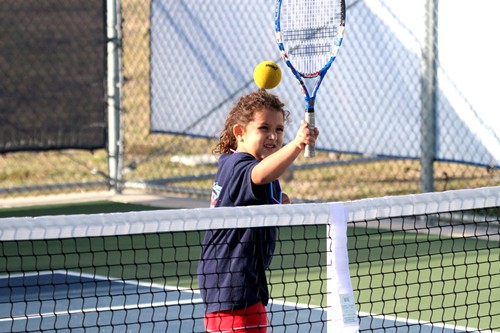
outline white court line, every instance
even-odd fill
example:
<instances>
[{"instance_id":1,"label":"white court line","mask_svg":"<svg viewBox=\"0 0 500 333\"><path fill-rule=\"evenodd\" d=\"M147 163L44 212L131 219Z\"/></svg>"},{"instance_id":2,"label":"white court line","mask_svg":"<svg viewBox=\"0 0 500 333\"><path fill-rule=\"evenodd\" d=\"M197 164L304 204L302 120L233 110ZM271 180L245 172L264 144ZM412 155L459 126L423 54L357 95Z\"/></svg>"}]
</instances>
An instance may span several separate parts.
<instances>
[{"instance_id":1,"label":"white court line","mask_svg":"<svg viewBox=\"0 0 500 333\"><path fill-rule=\"evenodd\" d=\"M132 280L127 280L85 273L81 273L63 270L56 270L52 271L45 271L35 272L4 275L0 276L0 278L11 278L58 274L70 276L82 277L87 278L92 281L93 280L109 281L113 283L120 283L149 288L153 287L161 290L172 291L189 292L194 296L186 300L179 300L159 302L150 302L133 304L110 306L82 308L82 309L48 312L37 314L31 314L20 316L13 316L9 318L0 318L0 322L8 322L31 319L42 318L47 318L62 315L67 315L83 313L88 313L110 311L162 307L176 305L197 304L202 302L201 298L194 298L195 295L199 295L199 290L195 290L188 288L176 287L154 283L148 283Z\"/></svg>"},{"instance_id":2,"label":"white court line","mask_svg":"<svg viewBox=\"0 0 500 333\"><path fill-rule=\"evenodd\" d=\"M201 303L203 301L200 299L188 299L188 300L164 302L144 303L133 304L101 307L95 307L73 310L69 310L53 312L48 312L37 314L28 315L20 316L15 316L8 318L0 318L0 322L9 322L13 321L30 319L43 318L55 317L55 316L76 314L83 313L88 313L109 311L124 310L139 309L146 308L163 307L173 305L180 305Z\"/></svg>"},{"instance_id":3,"label":"white court line","mask_svg":"<svg viewBox=\"0 0 500 333\"><path fill-rule=\"evenodd\" d=\"M193 289L185 287L177 287L155 283L149 283L133 280L125 280L118 278L80 272L76 272L67 270L54 270L52 271L45 271L22 273L8 274L0 275L0 279L16 278L25 277L47 275L54 275L58 274L63 275L77 277L83 277L92 280L107 281L115 283L120 283L130 285L134 285L149 288L147 287L152 287L161 290L170 290L190 292L194 294L200 294L200 291L197 289Z\"/></svg>"},{"instance_id":4,"label":"white court line","mask_svg":"<svg viewBox=\"0 0 500 333\"><path fill-rule=\"evenodd\" d=\"M314 305L299 303L295 303L287 301L275 300L271 300L270 299L269 304L274 304L291 307L291 308L308 309L317 310L321 310L324 312L328 309L319 305Z\"/></svg>"},{"instance_id":5,"label":"white court line","mask_svg":"<svg viewBox=\"0 0 500 333\"><path fill-rule=\"evenodd\" d=\"M410 324L424 326L438 327L457 331L469 332L494 333L497 331L487 330L480 330L477 328L473 328L454 325L442 323L436 323L428 321L417 320L408 318L403 318L384 315L378 314L374 314L363 312L358 312L358 316L361 320L364 317L368 317L378 319L384 321L388 321L405 323Z\"/></svg>"}]
</instances>

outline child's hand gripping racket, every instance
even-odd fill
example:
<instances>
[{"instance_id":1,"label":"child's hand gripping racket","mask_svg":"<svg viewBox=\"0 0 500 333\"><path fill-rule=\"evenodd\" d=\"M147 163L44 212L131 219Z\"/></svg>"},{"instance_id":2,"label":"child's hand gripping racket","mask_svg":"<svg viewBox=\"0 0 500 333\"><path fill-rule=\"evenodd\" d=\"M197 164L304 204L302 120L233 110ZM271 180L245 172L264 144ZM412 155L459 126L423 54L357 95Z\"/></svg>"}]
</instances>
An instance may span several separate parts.
<instances>
[{"instance_id":1,"label":"child's hand gripping racket","mask_svg":"<svg viewBox=\"0 0 500 333\"><path fill-rule=\"evenodd\" d=\"M275 15L275 25L277 42L285 62L295 76L301 87L306 103L305 118L312 130L315 126L314 105L317 92L326 73L335 59L343 40L345 19L345 0L277 0ZM308 90L303 79L312 79L317 78L311 94ZM305 157L314 157L315 153L314 146L308 145L305 150Z\"/></svg>"}]
</instances>

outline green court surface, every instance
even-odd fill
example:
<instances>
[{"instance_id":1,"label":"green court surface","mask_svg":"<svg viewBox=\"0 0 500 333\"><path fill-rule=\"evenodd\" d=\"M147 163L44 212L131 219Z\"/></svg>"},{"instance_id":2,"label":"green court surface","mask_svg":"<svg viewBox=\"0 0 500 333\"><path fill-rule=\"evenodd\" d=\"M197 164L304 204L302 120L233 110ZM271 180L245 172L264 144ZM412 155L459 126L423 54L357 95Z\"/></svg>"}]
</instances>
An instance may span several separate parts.
<instances>
[{"instance_id":1,"label":"green court surface","mask_svg":"<svg viewBox=\"0 0 500 333\"><path fill-rule=\"evenodd\" d=\"M0 218L13 217L23 217L28 216L33 217L37 216L58 215L88 214L122 212L137 211L152 210L165 209L146 205L108 201L93 201L91 202L73 203L29 206L25 207L17 207L0 209Z\"/></svg>"},{"instance_id":2,"label":"green court surface","mask_svg":"<svg viewBox=\"0 0 500 333\"><path fill-rule=\"evenodd\" d=\"M498 242L485 240L472 237L452 238L424 233L386 231L375 229L350 229L349 248L351 278L357 299L358 310L363 312L416 319L433 322L441 322L455 325L481 328L488 327L500 327L500 282L497 278L500 271L500 251Z\"/></svg>"}]
</instances>

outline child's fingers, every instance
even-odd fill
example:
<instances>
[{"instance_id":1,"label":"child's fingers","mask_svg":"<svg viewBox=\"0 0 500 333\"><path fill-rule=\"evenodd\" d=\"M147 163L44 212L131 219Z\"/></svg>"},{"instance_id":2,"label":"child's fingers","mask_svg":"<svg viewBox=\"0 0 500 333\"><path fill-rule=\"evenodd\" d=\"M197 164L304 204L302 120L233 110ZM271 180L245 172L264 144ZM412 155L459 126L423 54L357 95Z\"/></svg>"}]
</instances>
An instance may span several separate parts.
<instances>
[{"instance_id":1,"label":"child's fingers","mask_svg":"<svg viewBox=\"0 0 500 333\"><path fill-rule=\"evenodd\" d=\"M289 197L286 193L282 193L282 202L280 203L285 204L291 204L291 201Z\"/></svg>"},{"instance_id":2,"label":"child's fingers","mask_svg":"<svg viewBox=\"0 0 500 333\"><path fill-rule=\"evenodd\" d=\"M319 135L319 131L317 127L316 126L313 130L313 132L309 134L315 134L313 135L317 137ZM308 124L305 120L302 120L301 126L302 128L306 128L309 129Z\"/></svg>"},{"instance_id":3,"label":"child's fingers","mask_svg":"<svg viewBox=\"0 0 500 333\"><path fill-rule=\"evenodd\" d=\"M316 138L319 134L319 130L317 128L311 129L308 127L308 123L304 120L301 121L301 126L298 130L296 139L297 145L301 151L305 146L310 144L314 144L316 140Z\"/></svg>"}]
</instances>

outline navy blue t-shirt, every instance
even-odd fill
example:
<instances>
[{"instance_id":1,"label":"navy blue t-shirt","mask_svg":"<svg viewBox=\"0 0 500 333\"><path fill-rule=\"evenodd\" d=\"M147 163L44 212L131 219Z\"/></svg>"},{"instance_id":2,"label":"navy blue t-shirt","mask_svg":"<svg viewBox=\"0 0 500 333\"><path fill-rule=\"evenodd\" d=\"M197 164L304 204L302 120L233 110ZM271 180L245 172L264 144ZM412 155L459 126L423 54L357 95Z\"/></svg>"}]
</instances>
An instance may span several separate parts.
<instances>
[{"instance_id":1,"label":"navy blue t-shirt","mask_svg":"<svg viewBox=\"0 0 500 333\"><path fill-rule=\"evenodd\" d=\"M202 298L206 305L206 313L222 311L242 309L260 302L267 306L269 298L269 293L265 271L270 265L275 246L277 232L275 227L259 227L253 228L210 230L206 232L202 248L202 252L198 268L198 278ZM260 205L278 203L279 186L275 186L274 192L272 185L254 185L251 181L251 172L253 167L260 162L249 154L240 152L232 154L222 154L219 160L219 168L214 183L211 206L216 207Z\"/></svg>"}]
</instances>

